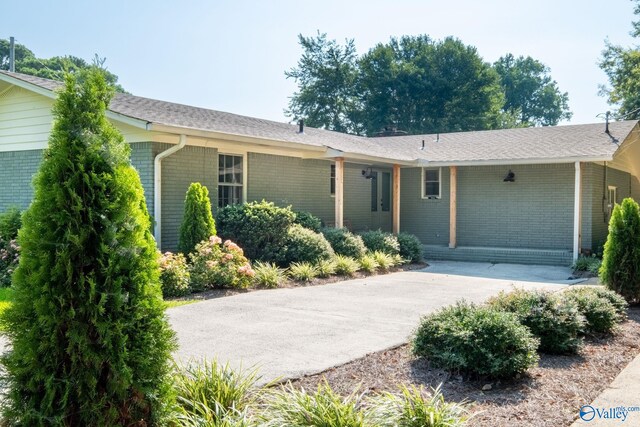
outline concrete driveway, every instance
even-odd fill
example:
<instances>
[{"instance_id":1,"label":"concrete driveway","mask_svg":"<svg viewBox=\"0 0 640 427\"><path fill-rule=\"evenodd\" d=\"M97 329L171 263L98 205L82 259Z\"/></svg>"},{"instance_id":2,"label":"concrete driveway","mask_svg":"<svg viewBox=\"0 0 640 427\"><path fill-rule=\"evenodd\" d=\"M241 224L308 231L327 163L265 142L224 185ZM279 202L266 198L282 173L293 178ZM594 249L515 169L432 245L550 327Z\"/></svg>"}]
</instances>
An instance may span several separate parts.
<instances>
[{"instance_id":1,"label":"concrete driveway","mask_svg":"<svg viewBox=\"0 0 640 427\"><path fill-rule=\"evenodd\" d=\"M265 381L280 378L294 378L306 374L316 373L374 352L398 345L408 341L421 316L462 299L475 302L481 302L503 290L508 290L516 286L532 289L558 289L576 282L565 280L572 274L568 268L444 262L435 262L429 267L420 271L402 272L311 287L257 291L223 298L209 300L168 310L170 321L178 336L180 347L176 356L184 362L205 357L209 359L216 358L221 362L228 362L233 366L258 366Z\"/></svg>"}]
</instances>

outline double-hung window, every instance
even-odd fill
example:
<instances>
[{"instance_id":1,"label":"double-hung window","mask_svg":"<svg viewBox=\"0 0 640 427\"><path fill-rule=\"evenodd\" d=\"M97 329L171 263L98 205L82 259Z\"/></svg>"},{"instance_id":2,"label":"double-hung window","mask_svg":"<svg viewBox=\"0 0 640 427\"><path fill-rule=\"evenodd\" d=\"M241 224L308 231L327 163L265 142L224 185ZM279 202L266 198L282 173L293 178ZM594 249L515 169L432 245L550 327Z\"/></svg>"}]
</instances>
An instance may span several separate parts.
<instances>
[{"instance_id":1,"label":"double-hung window","mask_svg":"<svg viewBox=\"0 0 640 427\"><path fill-rule=\"evenodd\" d=\"M244 177L243 156L241 155L219 154L218 159L218 207L223 207L232 204L239 204L243 202L243 181Z\"/></svg>"},{"instance_id":2,"label":"double-hung window","mask_svg":"<svg viewBox=\"0 0 640 427\"><path fill-rule=\"evenodd\" d=\"M422 186L422 197L426 199L439 199L441 196L441 168L423 168L422 179L423 179Z\"/></svg>"}]
</instances>

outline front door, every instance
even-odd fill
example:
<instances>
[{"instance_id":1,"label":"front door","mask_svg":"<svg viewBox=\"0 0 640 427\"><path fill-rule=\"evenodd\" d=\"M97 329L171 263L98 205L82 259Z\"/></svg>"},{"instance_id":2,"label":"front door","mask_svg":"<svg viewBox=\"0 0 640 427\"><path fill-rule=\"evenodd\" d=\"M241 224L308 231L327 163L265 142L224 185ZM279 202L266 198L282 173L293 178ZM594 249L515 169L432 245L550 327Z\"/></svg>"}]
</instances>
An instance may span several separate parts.
<instances>
[{"instance_id":1,"label":"front door","mask_svg":"<svg viewBox=\"0 0 640 427\"><path fill-rule=\"evenodd\" d=\"M392 227L392 212L391 208L392 200L392 194L391 171L385 170L373 170L371 176L371 229L380 229L384 231L390 232Z\"/></svg>"}]
</instances>

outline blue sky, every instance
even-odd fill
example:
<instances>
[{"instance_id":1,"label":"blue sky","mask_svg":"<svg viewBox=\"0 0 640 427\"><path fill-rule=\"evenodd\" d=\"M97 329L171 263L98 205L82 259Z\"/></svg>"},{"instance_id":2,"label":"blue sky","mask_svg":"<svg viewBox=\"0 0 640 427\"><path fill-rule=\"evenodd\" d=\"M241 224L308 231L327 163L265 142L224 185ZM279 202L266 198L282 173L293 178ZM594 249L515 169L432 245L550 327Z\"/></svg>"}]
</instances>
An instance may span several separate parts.
<instances>
[{"instance_id":1,"label":"blue sky","mask_svg":"<svg viewBox=\"0 0 640 427\"><path fill-rule=\"evenodd\" d=\"M633 1L550 0L378 1L327 0L311 2L296 1L200 0L167 1L163 0L93 1L50 0L16 1L2 0L1 39L13 36L40 57L70 54L89 59L96 53L107 58L106 66L120 77L120 83L132 94L280 121L289 121L282 112L296 87L294 81L285 79L284 71L296 65L301 53L297 40L297 34L314 35L318 30L339 41L354 37L359 54L393 36L427 34L436 40L452 35L477 48L480 55L491 63L506 53L531 56L546 64L562 90L569 92L571 110L575 113L571 123L598 122L595 116L609 109L604 98L598 96L598 85L606 82L606 77L596 65L606 38L623 45L634 43L629 34L633 18Z\"/></svg>"}]
</instances>

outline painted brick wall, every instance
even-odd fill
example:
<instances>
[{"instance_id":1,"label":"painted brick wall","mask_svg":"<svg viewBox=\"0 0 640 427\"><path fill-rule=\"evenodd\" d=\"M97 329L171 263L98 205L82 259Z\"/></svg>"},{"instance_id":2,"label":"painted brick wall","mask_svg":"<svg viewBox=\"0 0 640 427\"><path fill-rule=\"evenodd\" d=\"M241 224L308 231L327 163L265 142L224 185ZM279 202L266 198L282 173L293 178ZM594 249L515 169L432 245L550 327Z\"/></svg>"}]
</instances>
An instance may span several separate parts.
<instances>
[{"instance_id":1,"label":"painted brick wall","mask_svg":"<svg viewBox=\"0 0 640 427\"><path fill-rule=\"evenodd\" d=\"M625 198L631 196L632 184L631 176L628 173L607 167L606 173L607 177L605 183L605 170L604 166L593 164L588 164L584 166L584 173L583 177L585 184L583 195L589 194L589 199L591 206L584 209L590 209L589 213L583 211L583 228L582 247L584 248L596 250L605 243L608 232L608 222L609 218L606 198L608 197L608 186L617 186L617 203L621 202ZM585 212L589 216L590 222L585 221ZM583 229L588 226L591 231Z\"/></svg>"},{"instance_id":2,"label":"painted brick wall","mask_svg":"<svg viewBox=\"0 0 640 427\"><path fill-rule=\"evenodd\" d=\"M253 153L248 153L248 186L247 193L248 201L258 201L264 199L275 203L280 206L291 205L294 209L311 212L326 222L333 222L335 217L335 200L330 193L330 172L333 161L312 159L304 159L282 156ZM371 181L364 179L361 172L366 166L346 162L344 175L345 183L344 220L351 224L353 229L360 230L372 228L371 197Z\"/></svg>"},{"instance_id":3,"label":"painted brick wall","mask_svg":"<svg viewBox=\"0 0 640 427\"><path fill-rule=\"evenodd\" d=\"M422 168L407 168L401 170L401 205L400 226L401 230L416 235L424 245L447 245L449 241L449 172L449 168L443 167L441 171L441 199L422 199Z\"/></svg>"},{"instance_id":4,"label":"painted brick wall","mask_svg":"<svg viewBox=\"0 0 640 427\"><path fill-rule=\"evenodd\" d=\"M17 206L24 210L30 203L33 196L33 189L32 185L33 175L38 171L42 156L42 150L31 150L25 151L0 152L0 212L4 211L11 206Z\"/></svg>"},{"instance_id":5,"label":"painted brick wall","mask_svg":"<svg viewBox=\"0 0 640 427\"><path fill-rule=\"evenodd\" d=\"M208 188L211 199L215 202L217 198L217 149L192 146L187 146L162 161L162 250L175 250L178 244L179 234L179 229L183 219L184 201L189 185L193 182L199 182ZM158 153L171 147L171 144L153 143L151 163ZM150 203L150 213L153 213L152 207L154 203ZM151 170L151 180L153 175L153 170Z\"/></svg>"},{"instance_id":6,"label":"painted brick wall","mask_svg":"<svg viewBox=\"0 0 640 427\"><path fill-rule=\"evenodd\" d=\"M457 246L475 246L541 249L568 249L572 248L573 224L573 198L574 164L562 165L531 165L458 167ZM421 199L421 168L402 169L401 202L401 229L418 236L423 243L429 245L447 245L449 240L449 168L442 168L442 180L441 199L435 200ZM509 168L516 173L516 181L512 183L502 182Z\"/></svg>"}]
</instances>

